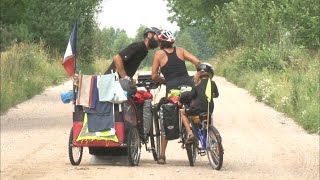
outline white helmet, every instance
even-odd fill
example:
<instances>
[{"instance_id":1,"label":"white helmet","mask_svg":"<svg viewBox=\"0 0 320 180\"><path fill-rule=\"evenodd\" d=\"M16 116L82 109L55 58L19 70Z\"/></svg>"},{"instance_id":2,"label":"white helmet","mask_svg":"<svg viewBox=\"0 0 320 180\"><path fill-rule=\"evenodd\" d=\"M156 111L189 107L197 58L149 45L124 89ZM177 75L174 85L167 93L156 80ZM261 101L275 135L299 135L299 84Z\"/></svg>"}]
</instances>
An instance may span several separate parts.
<instances>
[{"instance_id":1,"label":"white helmet","mask_svg":"<svg viewBox=\"0 0 320 180\"><path fill-rule=\"evenodd\" d=\"M172 42L172 43L176 41L175 40L173 33L170 31L165 30L161 30L159 36L158 34L159 41L163 41Z\"/></svg>"}]
</instances>

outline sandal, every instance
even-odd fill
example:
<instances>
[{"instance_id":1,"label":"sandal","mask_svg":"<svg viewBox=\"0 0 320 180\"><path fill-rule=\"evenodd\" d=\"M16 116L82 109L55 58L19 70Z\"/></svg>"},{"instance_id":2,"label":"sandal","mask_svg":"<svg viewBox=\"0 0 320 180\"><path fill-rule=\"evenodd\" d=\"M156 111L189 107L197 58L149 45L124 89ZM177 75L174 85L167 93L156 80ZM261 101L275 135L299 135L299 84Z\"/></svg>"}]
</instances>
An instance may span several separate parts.
<instances>
[{"instance_id":1,"label":"sandal","mask_svg":"<svg viewBox=\"0 0 320 180\"><path fill-rule=\"evenodd\" d=\"M164 157L160 156L157 162L158 164L162 164L162 165L166 164L166 158L167 157L163 156Z\"/></svg>"},{"instance_id":2,"label":"sandal","mask_svg":"<svg viewBox=\"0 0 320 180\"><path fill-rule=\"evenodd\" d=\"M191 132L190 132L187 137L186 142L188 143L192 143L194 140L194 134Z\"/></svg>"}]
</instances>

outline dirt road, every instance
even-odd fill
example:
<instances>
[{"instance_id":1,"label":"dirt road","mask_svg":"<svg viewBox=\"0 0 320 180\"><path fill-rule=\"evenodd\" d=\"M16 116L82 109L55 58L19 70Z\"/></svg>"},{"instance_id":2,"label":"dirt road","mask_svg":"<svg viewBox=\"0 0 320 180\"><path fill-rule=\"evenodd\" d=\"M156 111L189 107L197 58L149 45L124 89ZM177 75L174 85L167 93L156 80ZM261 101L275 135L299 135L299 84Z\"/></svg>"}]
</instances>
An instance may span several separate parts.
<instances>
[{"instance_id":1,"label":"dirt road","mask_svg":"<svg viewBox=\"0 0 320 180\"><path fill-rule=\"evenodd\" d=\"M50 88L40 95L11 109L6 115L1 116L1 180L12 179L124 179L236 179L319 179L319 136L308 134L290 119L259 102L246 91L237 87L220 77L214 78L219 88L220 96L215 102L215 124L222 136L225 151L223 168L219 171L213 170L208 163L207 156L198 157L195 167L189 167L186 153L176 141L169 142L167 154L167 165L159 165L153 161L152 154L147 152L143 148L139 165L135 167L128 166L125 159L112 160L97 158L89 154L86 147L80 166L72 166L69 161L67 144L70 129L72 125L72 104L62 104L59 96L60 92L71 89L71 82L59 86Z\"/></svg>"}]
</instances>

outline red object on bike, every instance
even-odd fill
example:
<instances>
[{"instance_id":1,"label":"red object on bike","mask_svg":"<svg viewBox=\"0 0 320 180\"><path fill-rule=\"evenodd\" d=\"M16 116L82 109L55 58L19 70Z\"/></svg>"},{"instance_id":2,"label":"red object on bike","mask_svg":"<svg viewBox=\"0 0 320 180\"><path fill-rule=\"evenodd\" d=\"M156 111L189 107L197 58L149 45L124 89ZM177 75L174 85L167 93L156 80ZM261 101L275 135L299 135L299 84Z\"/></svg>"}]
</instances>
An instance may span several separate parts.
<instances>
[{"instance_id":1,"label":"red object on bike","mask_svg":"<svg viewBox=\"0 0 320 180\"><path fill-rule=\"evenodd\" d=\"M152 99L153 97L153 95L149 92L144 90L140 90L135 93L137 94L135 94L133 99L135 103L140 103L138 104L144 103L144 101L148 99Z\"/></svg>"},{"instance_id":2,"label":"red object on bike","mask_svg":"<svg viewBox=\"0 0 320 180\"><path fill-rule=\"evenodd\" d=\"M173 103L178 103L178 107L182 107L182 105L179 101L179 96L173 96L175 97L171 97L167 99Z\"/></svg>"}]
</instances>

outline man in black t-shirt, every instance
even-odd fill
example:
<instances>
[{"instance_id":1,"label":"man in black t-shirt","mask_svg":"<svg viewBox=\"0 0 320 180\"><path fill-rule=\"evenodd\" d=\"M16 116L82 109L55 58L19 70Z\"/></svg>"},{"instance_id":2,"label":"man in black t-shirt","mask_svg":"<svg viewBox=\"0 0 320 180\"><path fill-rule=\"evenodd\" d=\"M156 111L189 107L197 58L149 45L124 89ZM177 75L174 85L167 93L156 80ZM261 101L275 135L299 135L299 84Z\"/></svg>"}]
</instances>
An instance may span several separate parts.
<instances>
[{"instance_id":1,"label":"man in black t-shirt","mask_svg":"<svg viewBox=\"0 0 320 180\"><path fill-rule=\"evenodd\" d=\"M148 50L158 48L158 39L157 34L160 30L154 27L144 29L144 40L139 42L132 43L122 50L117 54L113 58L113 62L109 67L105 74L111 73L111 70L118 73L121 79L120 81L122 88L128 92L129 92L133 85L135 87L131 81L132 76L133 77L141 63L148 54ZM113 147L115 148L97 147L89 147L89 153L93 155L127 155L127 150L123 148ZM127 81L131 84L127 86L121 83Z\"/></svg>"},{"instance_id":2,"label":"man in black t-shirt","mask_svg":"<svg viewBox=\"0 0 320 180\"><path fill-rule=\"evenodd\" d=\"M129 45L113 57L113 61L111 65L109 67L105 74L110 74L112 69L114 73L115 72L118 72L120 78L125 79L131 80L138 68L141 63L147 55L148 54L148 50L157 48L158 46L158 39L157 35L159 31L159 29L154 27L149 27L151 28L146 28L144 31L144 40L139 42L135 42Z\"/></svg>"}]
</instances>

